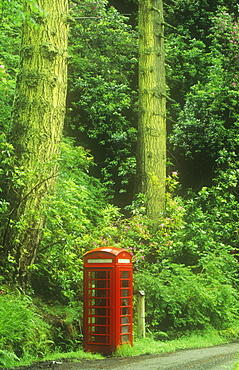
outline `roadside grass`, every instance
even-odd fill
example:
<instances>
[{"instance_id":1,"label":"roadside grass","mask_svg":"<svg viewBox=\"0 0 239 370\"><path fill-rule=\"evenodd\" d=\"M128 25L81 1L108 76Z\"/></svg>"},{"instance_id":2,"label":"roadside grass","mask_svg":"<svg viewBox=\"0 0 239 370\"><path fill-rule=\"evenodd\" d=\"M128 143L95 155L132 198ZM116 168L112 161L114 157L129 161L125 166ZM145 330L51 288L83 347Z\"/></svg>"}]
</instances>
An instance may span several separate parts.
<instances>
[{"instance_id":1,"label":"roadside grass","mask_svg":"<svg viewBox=\"0 0 239 370\"><path fill-rule=\"evenodd\" d=\"M72 359L72 361L77 361L80 359L98 359L104 359L105 357L99 353L94 353L86 352L82 349L77 350L79 351L75 351L63 353L54 353L47 355L44 359L44 361L55 361L65 359Z\"/></svg>"},{"instance_id":2,"label":"roadside grass","mask_svg":"<svg viewBox=\"0 0 239 370\"><path fill-rule=\"evenodd\" d=\"M96 353L86 353L83 349L79 349L78 351L62 353L60 352L54 352L45 356L41 358L38 358L30 356L26 356L23 358L18 358L11 353L7 351L0 351L0 361L1 359L1 355L4 355L4 359L5 361L0 368L4 368L11 369L18 368L22 366L28 366L32 365L37 362L46 362L44 361L60 362L66 359L71 359L72 362L76 362L80 359L89 359L95 360L104 359L105 357L100 354Z\"/></svg>"},{"instance_id":3,"label":"roadside grass","mask_svg":"<svg viewBox=\"0 0 239 370\"><path fill-rule=\"evenodd\" d=\"M178 339L163 341L156 340L149 336L143 339L135 339L133 346L125 345L118 347L117 351L111 356L118 357L131 357L146 354L156 354L176 351L179 350L193 348L201 348L224 344L228 343L239 338L239 322L238 325L226 330L219 332L215 331L199 332L194 332ZM73 362L83 358L90 359L104 359L105 357L100 354L89 353L81 349L79 351L62 353L54 353L43 358L44 362L48 360L54 361L68 359L72 359ZM239 370L239 366L233 370Z\"/></svg>"},{"instance_id":4,"label":"roadside grass","mask_svg":"<svg viewBox=\"0 0 239 370\"><path fill-rule=\"evenodd\" d=\"M192 348L199 348L225 344L239 339L239 323L228 329L220 331L215 331L209 330L206 332L192 332L177 339L169 340L155 340L152 333L147 335L145 339L135 339L132 347L128 345L124 345L119 347L116 352L111 355L115 357L130 357L145 354L157 354ZM7 360L4 367L11 367L11 368L30 365L37 361L64 361L65 358L74 362L83 358L91 360L98 360L106 358L98 353L93 353L85 352L81 347L78 351L64 352L66 353L59 352L55 352L42 357L41 359L30 357L23 359L17 359L11 358L9 362ZM238 363L233 370L239 370L239 363ZM160 333L162 337L164 333Z\"/></svg>"},{"instance_id":5,"label":"roadside grass","mask_svg":"<svg viewBox=\"0 0 239 370\"><path fill-rule=\"evenodd\" d=\"M147 337L143 339L136 339L133 344L133 348L128 345L124 345L118 348L114 356L120 357L129 356L135 356L145 354L156 354L161 353L172 352L178 350L194 348L200 348L207 347L224 344L228 343L239 338L239 326L237 326L232 328L218 332L217 331L199 332L192 332L192 333L177 339L166 341L160 341Z\"/></svg>"}]
</instances>

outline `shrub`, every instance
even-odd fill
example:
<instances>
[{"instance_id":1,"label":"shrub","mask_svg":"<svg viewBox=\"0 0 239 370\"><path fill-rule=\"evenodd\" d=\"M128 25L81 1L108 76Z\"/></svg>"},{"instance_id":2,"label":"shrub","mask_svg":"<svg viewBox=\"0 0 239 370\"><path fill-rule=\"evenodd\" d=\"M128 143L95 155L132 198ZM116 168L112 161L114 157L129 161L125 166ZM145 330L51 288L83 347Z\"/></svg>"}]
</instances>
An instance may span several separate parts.
<instances>
[{"instance_id":1,"label":"shrub","mask_svg":"<svg viewBox=\"0 0 239 370\"><path fill-rule=\"evenodd\" d=\"M157 271L155 266L147 271L138 273L135 273L135 288L139 290L144 290L146 294L146 321L149 329L155 331L169 331L202 330L211 327L217 329L221 329L226 327L235 320L238 313L238 293L223 271L217 266L218 260L217 256L211 255L208 263L200 272L196 274L193 267L189 267L164 261L162 269Z\"/></svg>"},{"instance_id":2,"label":"shrub","mask_svg":"<svg viewBox=\"0 0 239 370\"><path fill-rule=\"evenodd\" d=\"M51 340L50 327L36 311L36 308L29 297L18 294L18 296L4 293L4 291L0 291L1 295L0 296L0 365L5 366L11 366L20 358L35 358L43 356L49 352L52 342Z\"/></svg>"},{"instance_id":3,"label":"shrub","mask_svg":"<svg viewBox=\"0 0 239 370\"><path fill-rule=\"evenodd\" d=\"M56 191L47 201L46 208L46 223L43 238L35 264L31 266L32 270L32 284L34 291L48 299L58 300L65 303L77 299L81 299L82 283L82 257L85 252L93 247L93 241L90 235L99 224L104 217L103 212L107 204L104 198L104 188L97 179L95 179L88 174L90 168L93 164L93 159L91 155L81 147L74 146L74 143L69 139L65 139L62 145L62 151L59 175Z\"/></svg>"}]
</instances>

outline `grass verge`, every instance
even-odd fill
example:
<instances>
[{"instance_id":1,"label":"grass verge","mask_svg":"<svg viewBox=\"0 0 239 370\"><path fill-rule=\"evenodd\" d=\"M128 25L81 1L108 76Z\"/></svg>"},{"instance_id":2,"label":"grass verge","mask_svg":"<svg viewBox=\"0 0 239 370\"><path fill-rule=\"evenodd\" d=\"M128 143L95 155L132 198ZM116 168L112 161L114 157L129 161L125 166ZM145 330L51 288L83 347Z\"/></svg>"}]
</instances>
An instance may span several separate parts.
<instances>
[{"instance_id":1,"label":"grass verge","mask_svg":"<svg viewBox=\"0 0 239 370\"><path fill-rule=\"evenodd\" d=\"M239 338L239 324L238 326L219 332L214 331L202 332L194 332L178 339L167 341L161 341L151 338L150 336L143 339L135 339L133 347L126 345L120 346L112 356L119 357L136 356L144 354L156 354L170 352L183 349L197 348L208 347L228 343ZM53 353L46 356L41 361L55 361L65 359L72 359L73 362L83 358L92 359L105 359L101 354L86 353L81 349L76 351L61 353ZM18 363L17 366L24 365L29 365L33 362L25 363ZM239 370L239 362L234 369L235 370Z\"/></svg>"},{"instance_id":2,"label":"grass verge","mask_svg":"<svg viewBox=\"0 0 239 370\"><path fill-rule=\"evenodd\" d=\"M178 339L167 341L157 341L151 338L137 339L135 341L133 347L126 345L119 347L114 355L119 357L130 356L135 356L147 353L148 354L154 354L170 352L183 349L198 348L208 347L216 345L225 344L230 342L239 338L239 326L232 328L219 332L215 331L201 332L194 332L186 336L184 336Z\"/></svg>"}]
</instances>

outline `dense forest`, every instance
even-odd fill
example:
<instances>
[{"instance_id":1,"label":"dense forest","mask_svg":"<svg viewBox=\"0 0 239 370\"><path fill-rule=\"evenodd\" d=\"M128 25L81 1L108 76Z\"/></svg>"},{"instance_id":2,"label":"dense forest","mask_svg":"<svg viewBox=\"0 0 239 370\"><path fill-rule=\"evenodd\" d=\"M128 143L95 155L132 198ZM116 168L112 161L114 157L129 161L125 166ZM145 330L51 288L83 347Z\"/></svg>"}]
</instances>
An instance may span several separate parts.
<instances>
[{"instance_id":1,"label":"dense forest","mask_svg":"<svg viewBox=\"0 0 239 370\"><path fill-rule=\"evenodd\" d=\"M239 8L236 0L166 0L162 2L158 0L57 0L0 0L0 283L0 364L8 363L6 359L38 357L55 350L74 350L81 345L81 326L74 324L82 319L83 254L97 247L115 246L132 252L135 290L144 290L146 295L146 331L156 338L173 338L195 331L225 331L237 324L239 306L238 302L239 178ZM146 26L152 21L152 28L160 41L154 62L147 72L143 61L150 52L145 46L147 33ZM145 9L150 6L155 17L145 19ZM153 83L158 78L157 89L149 85L150 78L142 78L148 73ZM152 97L152 127L148 114ZM146 101L145 94L151 94Z\"/></svg>"}]
</instances>

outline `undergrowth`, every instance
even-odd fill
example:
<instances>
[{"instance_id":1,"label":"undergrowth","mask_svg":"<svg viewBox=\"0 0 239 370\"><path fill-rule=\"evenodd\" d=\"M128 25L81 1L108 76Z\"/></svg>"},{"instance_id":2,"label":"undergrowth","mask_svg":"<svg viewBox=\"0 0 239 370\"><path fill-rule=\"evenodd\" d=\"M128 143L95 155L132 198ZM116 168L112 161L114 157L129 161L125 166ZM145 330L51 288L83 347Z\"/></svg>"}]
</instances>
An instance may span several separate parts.
<instances>
[{"instance_id":1,"label":"undergrowth","mask_svg":"<svg viewBox=\"0 0 239 370\"><path fill-rule=\"evenodd\" d=\"M41 358L51 351L53 342L51 334L50 325L44 321L37 311L37 310L32 301L28 296L24 296L19 293L3 295L4 291L1 291L0 302L0 365L2 367L15 365L21 361L32 361L36 358Z\"/></svg>"},{"instance_id":2,"label":"undergrowth","mask_svg":"<svg viewBox=\"0 0 239 370\"><path fill-rule=\"evenodd\" d=\"M0 367L5 368L11 368L29 365L37 361L47 361L62 360L67 358L77 362L80 358L99 359L105 358L100 354L96 354L84 352L81 342L82 338L80 332L71 332L72 336L67 337L68 332L74 329L75 322L79 321L79 312L76 308L45 303L41 301L22 295L16 291L15 293L0 294ZM181 349L205 347L227 343L239 338L239 322L223 330L208 329L207 331L195 331L182 334L178 334L178 338L170 340L168 336L157 333L147 332L146 338L142 339L135 338L133 342L133 346L126 345L120 346L113 355L117 357L128 356L135 356L147 353L152 354L164 353L174 351ZM61 322L62 326L60 330L53 326L57 323ZM58 339L55 337L58 329Z\"/></svg>"}]
</instances>

